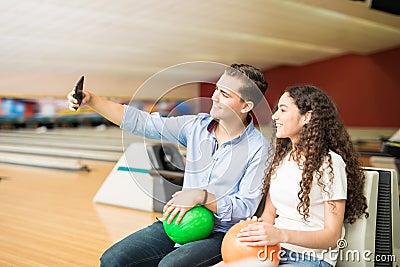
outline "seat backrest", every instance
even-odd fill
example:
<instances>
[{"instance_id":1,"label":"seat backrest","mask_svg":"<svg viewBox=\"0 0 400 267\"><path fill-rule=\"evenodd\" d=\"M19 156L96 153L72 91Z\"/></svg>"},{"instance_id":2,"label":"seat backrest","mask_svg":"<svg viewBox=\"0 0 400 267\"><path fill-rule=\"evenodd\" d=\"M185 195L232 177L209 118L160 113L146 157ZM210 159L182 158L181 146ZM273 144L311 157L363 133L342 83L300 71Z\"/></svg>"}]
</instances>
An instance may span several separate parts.
<instances>
[{"instance_id":1,"label":"seat backrest","mask_svg":"<svg viewBox=\"0 0 400 267\"><path fill-rule=\"evenodd\" d=\"M336 266L350 267L353 266L374 266L373 262L365 263L361 262L362 257L361 253L368 251L375 251L375 229L376 215L378 191L379 172L375 171L366 171L365 174L366 178L365 187L365 194L367 201L369 215L368 219L364 217L359 219L354 224L345 224L345 241L339 246L343 247L338 255L338 261Z\"/></svg>"},{"instance_id":2,"label":"seat backrest","mask_svg":"<svg viewBox=\"0 0 400 267\"><path fill-rule=\"evenodd\" d=\"M345 224L345 239L341 244L341 249L338 255L337 266L351 266L363 267L376 266L398 266L400 258L400 217L399 206L397 174L395 170L390 170L373 168L369 168L365 170L366 179L365 188L365 195L367 199L369 218L359 218L354 224Z\"/></svg>"}]
</instances>

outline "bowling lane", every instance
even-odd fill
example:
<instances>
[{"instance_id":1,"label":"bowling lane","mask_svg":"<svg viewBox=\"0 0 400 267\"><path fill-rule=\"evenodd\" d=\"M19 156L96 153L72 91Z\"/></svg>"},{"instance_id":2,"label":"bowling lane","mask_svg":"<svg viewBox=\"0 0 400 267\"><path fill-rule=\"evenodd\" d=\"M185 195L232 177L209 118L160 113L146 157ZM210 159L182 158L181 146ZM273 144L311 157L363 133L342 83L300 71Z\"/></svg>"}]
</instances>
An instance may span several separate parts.
<instances>
[{"instance_id":1,"label":"bowling lane","mask_svg":"<svg viewBox=\"0 0 400 267\"><path fill-rule=\"evenodd\" d=\"M91 172L81 171L66 171L8 164L0 164L0 230L0 266L98 266L100 256L105 249L124 236L153 222L158 214L93 203L93 197L113 167L115 163L111 162L85 160L82 163L90 168Z\"/></svg>"},{"instance_id":2,"label":"bowling lane","mask_svg":"<svg viewBox=\"0 0 400 267\"><path fill-rule=\"evenodd\" d=\"M40 131L36 129L27 129L0 131L0 162L50 168L77 170L85 168L79 161L83 159L104 161L117 162L123 152L124 146L132 142L143 141L143 138L137 137L127 133L123 138L123 131L116 127L101 128L102 130L95 128L83 128L68 129L60 128L50 130Z\"/></svg>"}]
</instances>

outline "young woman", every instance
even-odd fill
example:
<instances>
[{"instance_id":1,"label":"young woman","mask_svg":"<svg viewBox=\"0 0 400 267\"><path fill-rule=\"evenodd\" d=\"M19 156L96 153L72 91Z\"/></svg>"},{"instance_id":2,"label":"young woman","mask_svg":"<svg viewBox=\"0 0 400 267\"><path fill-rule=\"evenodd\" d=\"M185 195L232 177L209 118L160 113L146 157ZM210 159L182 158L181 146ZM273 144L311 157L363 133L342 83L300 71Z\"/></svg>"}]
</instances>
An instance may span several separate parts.
<instances>
[{"instance_id":1,"label":"young woman","mask_svg":"<svg viewBox=\"0 0 400 267\"><path fill-rule=\"evenodd\" d=\"M238 236L239 240L250 246L262 246L280 243L282 247L280 265L301 266L332 266L336 265L336 260L329 251L336 248L338 240L344 237L343 222L353 223L357 218L368 215L366 211L366 199L363 192L365 178L359 164L358 156L353 147L348 134L339 119L337 109L329 97L321 89L311 86L296 86L286 89L279 101L276 112L272 116L276 126L276 150L271 167L265 178L263 191L266 196L266 201L264 211L261 217L242 231Z\"/></svg>"}]
</instances>

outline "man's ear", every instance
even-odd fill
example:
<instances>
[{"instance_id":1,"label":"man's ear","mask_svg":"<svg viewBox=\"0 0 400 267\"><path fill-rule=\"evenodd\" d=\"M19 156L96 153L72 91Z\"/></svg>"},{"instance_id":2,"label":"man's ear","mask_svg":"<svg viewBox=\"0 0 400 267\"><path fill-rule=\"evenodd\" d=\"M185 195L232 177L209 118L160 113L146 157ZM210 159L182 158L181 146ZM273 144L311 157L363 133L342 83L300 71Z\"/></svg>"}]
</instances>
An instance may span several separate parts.
<instances>
[{"instance_id":1,"label":"man's ear","mask_svg":"<svg viewBox=\"0 0 400 267\"><path fill-rule=\"evenodd\" d=\"M252 101L244 101L244 105L242 109L242 113L247 113L251 111L254 107L254 102Z\"/></svg>"}]
</instances>

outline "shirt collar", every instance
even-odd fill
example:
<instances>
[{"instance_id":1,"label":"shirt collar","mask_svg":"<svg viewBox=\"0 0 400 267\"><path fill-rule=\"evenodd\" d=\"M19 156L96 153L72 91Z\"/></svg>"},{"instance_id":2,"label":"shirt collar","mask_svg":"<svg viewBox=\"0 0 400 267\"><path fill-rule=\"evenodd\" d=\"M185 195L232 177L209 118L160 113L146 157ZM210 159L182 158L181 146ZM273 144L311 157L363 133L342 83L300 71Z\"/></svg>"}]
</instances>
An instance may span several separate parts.
<instances>
[{"instance_id":1,"label":"shirt collar","mask_svg":"<svg viewBox=\"0 0 400 267\"><path fill-rule=\"evenodd\" d=\"M218 123L218 121L214 119L212 119L210 123L209 123L207 127L207 131L210 133L214 130Z\"/></svg>"},{"instance_id":2,"label":"shirt collar","mask_svg":"<svg viewBox=\"0 0 400 267\"><path fill-rule=\"evenodd\" d=\"M243 138L243 136L248 135L254 130L254 126L253 117L250 115L248 115L247 120L248 124L246 128L239 136L232 140L232 141L235 140L239 141L239 140Z\"/></svg>"},{"instance_id":3,"label":"shirt collar","mask_svg":"<svg viewBox=\"0 0 400 267\"><path fill-rule=\"evenodd\" d=\"M239 136L232 140L230 141L239 140L241 139L243 135L247 134L254 129L254 125L252 116L249 114L247 118L248 124L246 128ZM218 120L214 119L212 119L208 125L207 127L207 131L210 133L213 131L218 124L219 123Z\"/></svg>"}]
</instances>

